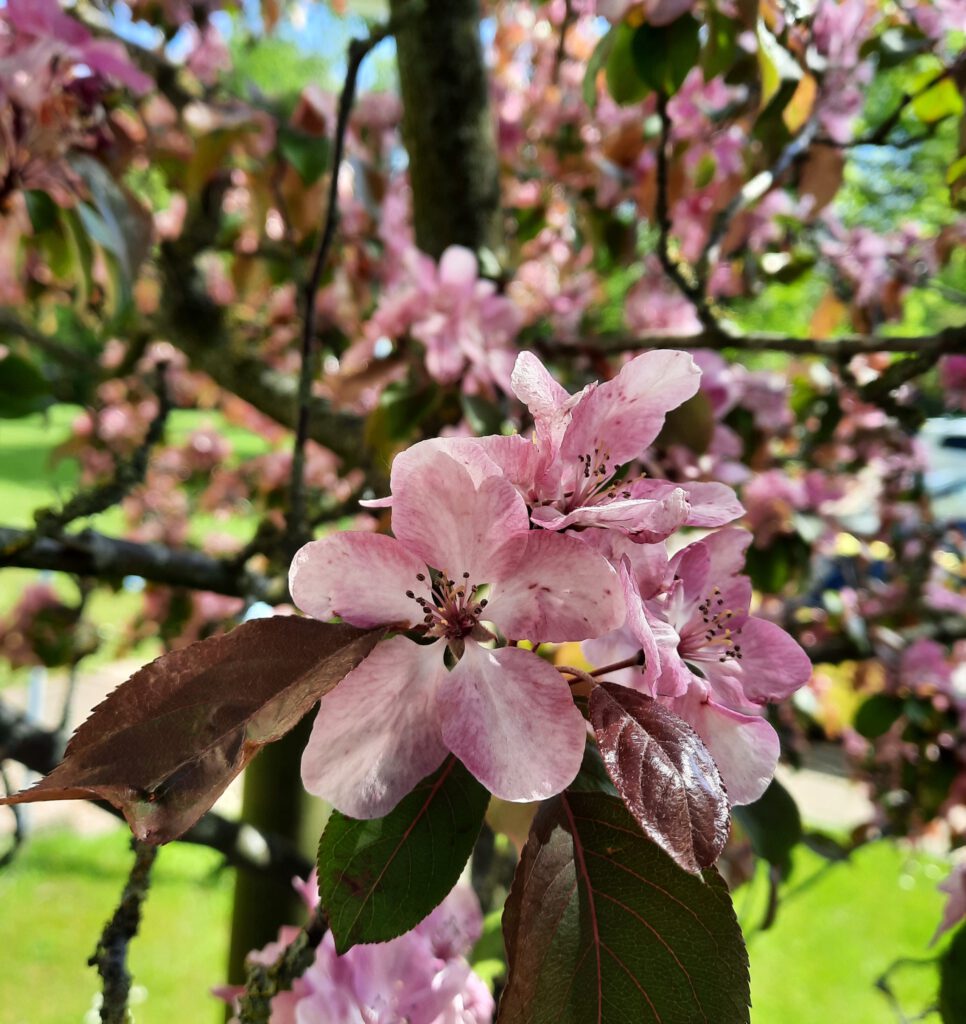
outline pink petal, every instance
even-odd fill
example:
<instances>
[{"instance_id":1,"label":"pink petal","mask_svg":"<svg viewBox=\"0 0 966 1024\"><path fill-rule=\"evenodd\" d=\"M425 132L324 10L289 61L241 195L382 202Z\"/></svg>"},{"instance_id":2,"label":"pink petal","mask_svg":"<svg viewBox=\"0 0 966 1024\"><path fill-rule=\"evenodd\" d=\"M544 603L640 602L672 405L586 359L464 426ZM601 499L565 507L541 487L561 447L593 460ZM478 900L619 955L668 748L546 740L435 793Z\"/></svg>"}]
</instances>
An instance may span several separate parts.
<instances>
[{"instance_id":1,"label":"pink petal","mask_svg":"<svg viewBox=\"0 0 966 1024\"><path fill-rule=\"evenodd\" d=\"M580 539L602 553L616 567L625 558L629 561L640 593L646 601L665 589L669 562L666 546L663 542L655 544L638 543L615 531L588 529L579 534Z\"/></svg>"},{"instance_id":2,"label":"pink petal","mask_svg":"<svg viewBox=\"0 0 966 1024\"><path fill-rule=\"evenodd\" d=\"M689 355L679 351L655 351L642 354L626 364L617 376L587 394L574 409L571 422L561 445L561 454L566 459L576 461L577 457L598 450L611 466L625 463L640 456L661 430L667 412L681 404L697 392L700 381L700 371Z\"/></svg>"},{"instance_id":3,"label":"pink petal","mask_svg":"<svg viewBox=\"0 0 966 1024\"><path fill-rule=\"evenodd\" d=\"M390 488L394 493L398 487L405 486L407 479L414 474L425 472L427 467L433 465L441 454L447 456L459 464L468 472L475 488L488 477L501 475L501 467L495 463L482 443L484 439L454 437L450 438L433 438L417 443L396 456L391 467Z\"/></svg>"},{"instance_id":4,"label":"pink petal","mask_svg":"<svg viewBox=\"0 0 966 1024\"><path fill-rule=\"evenodd\" d=\"M756 703L776 702L785 699L810 680L812 669L808 656L796 641L778 625L757 617L750 617L745 621L737 638L742 654L740 669L742 690L749 701ZM708 665L707 674L713 681L712 670Z\"/></svg>"},{"instance_id":5,"label":"pink petal","mask_svg":"<svg viewBox=\"0 0 966 1024\"><path fill-rule=\"evenodd\" d=\"M505 477L514 484L525 498L534 495L537 491L537 485L546 467L546 453L535 442L520 435L492 435L478 439L478 443L489 459L499 467Z\"/></svg>"},{"instance_id":6,"label":"pink petal","mask_svg":"<svg viewBox=\"0 0 966 1024\"><path fill-rule=\"evenodd\" d=\"M443 643L421 646L399 635L379 644L371 654L323 698L302 760L302 780L308 791L325 799L343 813L362 820L386 815L419 781L435 770L446 756L436 711L437 692L445 675Z\"/></svg>"},{"instance_id":7,"label":"pink petal","mask_svg":"<svg viewBox=\"0 0 966 1024\"><path fill-rule=\"evenodd\" d=\"M525 537L525 546L514 573L494 580L485 617L495 623L507 638L552 642L578 641L601 635L619 627L625 620L625 606L619 580L614 569L601 555L574 538L545 531L532 531Z\"/></svg>"},{"instance_id":8,"label":"pink petal","mask_svg":"<svg viewBox=\"0 0 966 1024\"><path fill-rule=\"evenodd\" d=\"M547 505L534 508L531 518L545 529L557 531L573 526L596 527L616 530L643 543L656 543L665 539L686 523L689 513L689 506L684 490L675 487L668 495L658 500L622 499L576 509L565 515L558 510Z\"/></svg>"},{"instance_id":9,"label":"pink petal","mask_svg":"<svg viewBox=\"0 0 966 1024\"><path fill-rule=\"evenodd\" d=\"M543 799L562 791L576 775L583 757L586 729L583 717L573 703L567 684L554 668L530 651L510 647L490 651L470 640L458 665L451 671L439 691L438 708L444 743L491 792L505 800L523 802Z\"/></svg>"},{"instance_id":10,"label":"pink petal","mask_svg":"<svg viewBox=\"0 0 966 1024\"><path fill-rule=\"evenodd\" d=\"M742 573L744 569L746 552L753 538L749 531L738 527L732 527L727 529L719 530L704 537L701 542L708 552L710 559L709 580L723 587L727 578Z\"/></svg>"},{"instance_id":11,"label":"pink petal","mask_svg":"<svg viewBox=\"0 0 966 1024\"><path fill-rule=\"evenodd\" d=\"M762 795L773 777L778 761L780 746L777 734L765 718L745 715L710 701L704 702L687 697L673 702L669 706L695 729L710 751L719 769L731 802L738 805L752 803Z\"/></svg>"},{"instance_id":12,"label":"pink petal","mask_svg":"<svg viewBox=\"0 0 966 1024\"><path fill-rule=\"evenodd\" d=\"M474 584L492 582L512 572L523 550L523 542L512 544L512 538L527 534L529 523L525 503L511 483L500 476L488 476L475 486L471 474L465 466L445 452L432 446L417 445L406 454L421 451L408 460L404 472L394 473L392 527L397 538L413 553L454 579L460 579L466 571Z\"/></svg>"},{"instance_id":13,"label":"pink petal","mask_svg":"<svg viewBox=\"0 0 966 1024\"><path fill-rule=\"evenodd\" d=\"M539 432L549 428L558 420L572 397L552 376L537 356L530 352L524 351L517 358L511 377L514 394L527 406Z\"/></svg>"},{"instance_id":14,"label":"pink petal","mask_svg":"<svg viewBox=\"0 0 966 1024\"><path fill-rule=\"evenodd\" d=\"M422 612L418 604L405 593L410 590L418 597L430 598L429 579L419 582L417 574L427 575L427 566L407 551L399 541L383 535L364 532L345 532L308 543L295 554L289 574L289 586L295 605L313 617L324 620L337 616L354 625L365 627L387 624L413 625L422 619Z\"/></svg>"},{"instance_id":15,"label":"pink petal","mask_svg":"<svg viewBox=\"0 0 966 1024\"><path fill-rule=\"evenodd\" d=\"M683 489L690 505L690 511L686 522L687 526L711 528L724 525L740 517L745 511L732 488L720 483L673 483L669 481L643 478L629 485L632 497L657 499L666 495L676 488Z\"/></svg>"},{"instance_id":16,"label":"pink petal","mask_svg":"<svg viewBox=\"0 0 966 1024\"><path fill-rule=\"evenodd\" d=\"M457 288L465 288L472 287L478 277L478 262L476 256L470 249L457 245L448 247L442 254L439 261L438 270L440 284Z\"/></svg>"}]
</instances>

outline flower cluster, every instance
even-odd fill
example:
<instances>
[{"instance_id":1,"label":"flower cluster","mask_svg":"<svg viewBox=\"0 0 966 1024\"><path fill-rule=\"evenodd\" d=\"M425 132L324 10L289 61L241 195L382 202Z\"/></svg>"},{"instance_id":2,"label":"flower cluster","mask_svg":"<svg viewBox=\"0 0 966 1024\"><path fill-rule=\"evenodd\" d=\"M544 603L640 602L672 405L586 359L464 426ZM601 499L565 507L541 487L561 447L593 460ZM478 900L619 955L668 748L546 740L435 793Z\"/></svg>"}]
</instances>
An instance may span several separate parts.
<instances>
[{"instance_id":1,"label":"flower cluster","mask_svg":"<svg viewBox=\"0 0 966 1024\"><path fill-rule=\"evenodd\" d=\"M293 982L292 990L279 993L272 1001L271 1024L397 1024L490 1024L495 1003L485 983L473 972L466 958L481 934L483 921L478 899L470 888L458 885L430 915L412 930L389 942L355 946L339 957L331 930L326 933L308 970ZM278 941L249 954L249 960L270 966L299 932L295 927L282 927ZM307 883L297 886L311 908L319 903L314 876ZM237 988L220 988L215 993L231 1001L241 992Z\"/></svg>"},{"instance_id":2,"label":"flower cluster","mask_svg":"<svg viewBox=\"0 0 966 1024\"><path fill-rule=\"evenodd\" d=\"M395 632L324 698L302 761L304 784L345 813L362 818L383 815L452 752L493 794L510 801L542 800L564 789L578 773L584 752L587 726L560 671L538 653L539 645L588 641L587 654L601 666L615 653L633 669L598 671L661 700L692 724L713 751L734 802L748 802L760 795L773 773L778 753L777 736L759 712L765 702L784 698L809 679L810 665L804 653L778 626L750 615L751 583L739 574L750 535L734 528L710 534L669 557L667 539L683 528L715 529L735 520L744 511L729 487L714 483L672 483L629 473L662 428L667 412L696 394L701 372L685 352L655 351L628 361L615 378L568 395L533 354L522 353L512 373L512 389L533 416L534 434L425 440L399 455L391 466L391 496L369 504L391 507L393 536L349 532L311 542L296 554L289 578L294 601L302 610L323 620L335 616L360 627L384 626Z\"/></svg>"}]
</instances>

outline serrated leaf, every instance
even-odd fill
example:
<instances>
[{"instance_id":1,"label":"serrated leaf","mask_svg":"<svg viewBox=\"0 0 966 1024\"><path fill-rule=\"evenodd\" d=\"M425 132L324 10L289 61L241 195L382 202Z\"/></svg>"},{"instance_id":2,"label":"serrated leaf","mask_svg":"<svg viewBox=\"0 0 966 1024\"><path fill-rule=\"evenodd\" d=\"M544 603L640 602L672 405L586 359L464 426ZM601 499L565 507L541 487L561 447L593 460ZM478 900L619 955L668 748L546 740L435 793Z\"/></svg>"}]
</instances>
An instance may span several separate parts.
<instances>
[{"instance_id":1,"label":"serrated leaf","mask_svg":"<svg viewBox=\"0 0 966 1024\"><path fill-rule=\"evenodd\" d=\"M618 684L604 683L594 688L590 700L590 717L606 769L629 812L645 834L686 871L697 875L715 862L726 844L730 828L730 807L716 763L698 735L680 718L651 698Z\"/></svg>"},{"instance_id":2,"label":"serrated leaf","mask_svg":"<svg viewBox=\"0 0 966 1024\"><path fill-rule=\"evenodd\" d=\"M951 942L940 960L939 1010L943 1024L961 1024L966 1018L966 925L961 925L955 933Z\"/></svg>"},{"instance_id":3,"label":"serrated leaf","mask_svg":"<svg viewBox=\"0 0 966 1024\"><path fill-rule=\"evenodd\" d=\"M760 799L752 804L733 808L734 817L749 836L754 852L760 857L779 868L783 875L787 875L791 865L791 852L802 839L802 824L798 807L792 796L778 780L774 778Z\"/></svg>"},{"instance_id":4,"label":"serrated leaf","mask_svg":"<svg viewBox=\"0 0 966 1024\"><path fill-rule=\"evenodd\" d=\"M391 813L379 819L357 820L333 811L322 836L318 853L319 891L338 952L342 954L355 944L391 940L414 927L439 905L457 882L479 835L490 794L452 755L437 772L421 782Z\"/></svg>"},{"instance_id":5,"label":"serrated leaf","mask_svg":"<svg viewBox=\"0 0 966 1024\"><path fill-rule=\"evenodd\" d=\"M691 69L698 63L700 55L699 22L688 14L665 25L658 26L645 23L639 26L634 33L632 41L632 53L637 76L655 90L667 96L673 95L680 88Z\"/></svg>"},{"instance_id":6,"label":"serrated leaf","mask_svg":"<svg viewBox=\"0 0 966 1024\"><path fill-rule=\"evenodd\" d=\"M369 653L385 631L330 624L293 616L278 616L242 624L227 634L207 639L163 656L138 671L97 706L72 737L61 764L31 789L0 801L0 805L62 799L104 799L122 811L137 838L160 844L178 837L196 822L263 745L278 739L294 727L326 691L330 690Z\"/></svg>"},{"instance_id":7,"label":"serrated leaf","mask_svg":"<svg viewBox=\"0 0 966 1024\"><path fill-rule=\"evenodd\" d=\"M30 361L12 352L0 357L0 418L12 419L27 416L44 409L53 402L49 383L39 369Z\"/></svg>"},{"instance_id":8,"label":"serrated leaf","mask_svg":"<svg viewBox=\"0 0 966 1024\"><path fill-rule=\"evenodd\" d=\"M619 800L599 794L567 793L546 802L538 815L519 864L503 918L510 976L499 1007L498 1024L621 1024L631 1021L659 1021L663 1024L746 1024L749 1020L748 958L727 888L715 869L706 870L703 880L679 869L658 847L643 836Z\"/></svg>"}]
</instances>

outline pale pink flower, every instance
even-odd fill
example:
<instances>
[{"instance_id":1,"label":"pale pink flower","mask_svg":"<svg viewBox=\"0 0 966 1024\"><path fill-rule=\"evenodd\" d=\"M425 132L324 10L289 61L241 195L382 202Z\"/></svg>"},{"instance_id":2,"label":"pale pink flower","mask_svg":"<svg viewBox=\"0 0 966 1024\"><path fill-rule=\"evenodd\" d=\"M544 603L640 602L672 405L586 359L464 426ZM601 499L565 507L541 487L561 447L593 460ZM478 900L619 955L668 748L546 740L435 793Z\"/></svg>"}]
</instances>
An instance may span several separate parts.
<instances>
[{"instance_id":1,"label":"pale pink flower","mask_svg":"<svg viewBox=\"0 0 966 1024\"><path fill-rule=\"evenodd\" d=\"M812 669L808 658L796 642L777 625L749 614L751 584L740 572L751 535L740 529L725 529L690 544L669 561L663 545L634 545L619 537L598 532L586 539L620 565L628 616L620 631L583 644L589 658L599 665L643 654L642 669L626 669L613 678L662 701L690 724L706 743L720 770L733 804L746 804L758 799L773 776L779 753L778 736L757 710L765 703L784 699L808 681Z\"/></svg>"},{"instance_id":2,"label":"pale pink flower","mask_svg":"<svg viewBox=\"0 0 966 1024\"><path fill-rule=\"evenodd\" d=\"M601 635L624 621L624 606L616 574L606 560L576 539L530 529L526 507L520 495L473 441L422 442L396 458L391 472L393 536L343 532L306 545L295 557L289 579L295 605L321 620L337 615L355 625L419 629L428 643L416 642L401 634L383 642L323 700L301 765L305 787L355 818L383 816L451 752L494 794L515 802L542 799L562 790L578 772L584 748L584 722L558 672L532 652L513 645L494 649L483 645L494 636L486 622L509 640L561 642ZM447 669L447 651L458 661Z\"/></svg>"},{"instance_id":3,"label":"pale pink flower","mask_svg":"<svg viewBox=\"0 0 966 1024\"><path fill-rule=\"evenodd\" d=\"M565 391L531 352L519 355L512 377L514 394L527 405L536 426L532 440L521 436L483 438L478 442L503 470L532 508L532 521L548 531L599 526L615 530L642 541L662 540L683 525L716 526L735 519L743 511L730 488L718 484L682 485L642 478L616 481L616 470L641 456L660 431L667 412L692 396L698 388L700 373L686 352L656 351L640 355L626 363L614 380L590 384L574 396Z\"/></svg>"}]
</instances>

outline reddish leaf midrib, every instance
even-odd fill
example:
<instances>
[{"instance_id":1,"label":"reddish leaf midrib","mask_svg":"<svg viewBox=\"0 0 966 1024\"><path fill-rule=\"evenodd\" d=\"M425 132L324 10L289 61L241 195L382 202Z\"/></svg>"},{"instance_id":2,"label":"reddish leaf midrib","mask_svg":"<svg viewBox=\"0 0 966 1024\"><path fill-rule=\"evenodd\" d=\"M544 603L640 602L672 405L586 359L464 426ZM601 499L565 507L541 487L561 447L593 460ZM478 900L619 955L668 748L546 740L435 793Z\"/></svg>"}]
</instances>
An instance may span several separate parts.
<instances>
[{"instance_id":1,"label":"reddish leaf midrib","mask_svg":"<svg viewBox=\"0 0 966 1024\"><path fill-rule=\"evenodd\" d=\"M563 794L561 799L562 805L570 826L570 831L574 841L574 856L579 875L584 879L589 903L593 937L593 945L596 961L597 999L597 1024L602 1024L603 1002L602 979L601 944L594 893L586 863L574 815L570 807L567 795Z\"/></svg>"}]
</instances>

